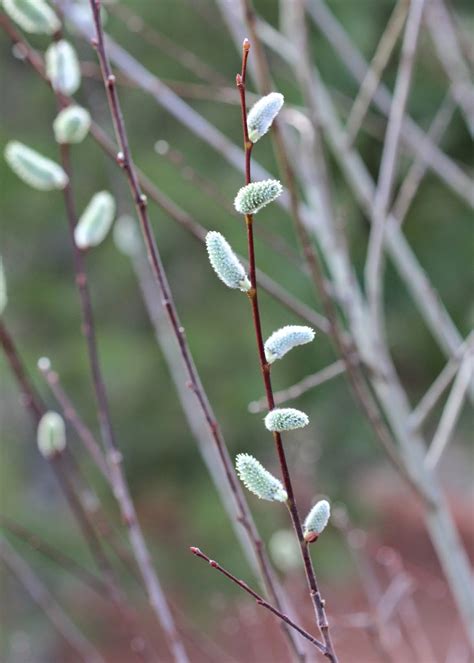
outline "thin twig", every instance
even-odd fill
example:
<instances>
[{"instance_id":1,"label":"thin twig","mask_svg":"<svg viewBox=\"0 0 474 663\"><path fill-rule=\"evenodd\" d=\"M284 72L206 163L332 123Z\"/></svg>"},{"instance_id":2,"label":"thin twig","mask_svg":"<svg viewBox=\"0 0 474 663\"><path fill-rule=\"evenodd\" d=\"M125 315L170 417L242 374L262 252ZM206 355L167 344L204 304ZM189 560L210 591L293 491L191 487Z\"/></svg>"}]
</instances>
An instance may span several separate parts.
<instances>
[{"instance_id":1,"label":"thin twig","mask_svg":"<svg viewBox=\"0 0 474 663\"><path fill-rule=\"evenodd\" d=\"M86 663L105 663L105 659L82 633L78 629L66 614L63 607L59 605L46 587L39 579L23 558L9 544L4 537L0 537L0 557L23 586L31 597L40 607L67 644L79 655L80 659Z\"/></svg>"},{"instance_id":2,"label":"thin twig","mask_svg":"<svg viewBox=\"0 0 474 663\"><path fill-rule=\"evenodd\" d=\"M267 602L267 601L251 588L243 581L239 579L225 569L217 562L211 559L197 547L190 547L190 551L196 556L206 561L212 567L224 575L243 590L254 598L258 605L265 608L271 612L316 647L322 653L326 656L326 646L298 625L286 615Z\"/></svg>"},{"instance_id":3,"label":"thin twig","mask_svg":"<svg viewBox=\"0 0 474 663\"><path fill-rule=\"evenodd\" d=\"M436 52L443 68L451 83L452 93L460 109L471 136L474 137L474 90L469 69L464 61L461 49L459 45L453 20L443 0L430 0L427 7L426 18Z\"/></svg>"},{"instance_id":4,"label":"thin twig","mask_svg":"<svg viewBox=\"0 0 474 663\"><path fill-rule=\"evenodd\" d=\"M362 82L346 123L347 141L348 147L353 144L369 107L374 93L378 86L383 72L388 63L404 24L409 5L408 0L399 0L396 5L390 17L384 32L381 37L367 72Z\"/></svg>"},{"instance_id":5,"label":"thin twig","mask_svg":"<svg viewBox=\"0 0 474 663\"><path fill-rule=\"evenodd\" d=\"M220 429L200 381L185 335L185 331L180 321L160 255L153 234L149 220L147 198L142 192L131 153L114 77L108 59L100 16L100 1L91 0L91 4L96 32L95 42L120 153L116 157L127 178L135 205L154 278L162 298L163 304L171 323L189 378L191 388L194 392L213 435L227 478L239 507L242 519L242 523L247 530L255 548L265 585L278 605L282 591L277 586L270 564L252 521L248 517L249 511L239 489L233 468Z\"/></svg>"},{"instance_id":6,"label":"thin twig","mask_svg":"<svg viewBox=\"0 0 474 663\"><path fill-rule=\"evenodd\" d=\"M325 610L325 603L321 596L307 544L304 538L301 523L281 434L275 430L273 436L279 461L282 478L288 497L286 502L299 544L303 560L306 577L318 624L325 643L325 656L333 663L337 663L337 658L332 644L328 621ZM245 218L247 233L249 269L251 288L247 293L250 301L258 351L259 362L267 400L268 409L272 410L275 406L270 373L270 365L266 362L258 298L258 289L256 277L256 264L253 229L253 215L247 214ZM245 38L242 49L242 65L240 74L237 74L236 82L240 95L244 150L245 154L245 185L251 184L251 157L253 144L249 139L247 123L246 88L246 78L247 62L250 46L250 42Z\"/></svg>"},{"instance_id":7,"label":"thin twig","mask_svg":"<svg viewBox=\"0 0 474 663\"><path fill-rule=\"evenodd\" d=\"M462 362L441 416L439 424L426 455L425 463L428 468L432 470L436 467L453 433L457 421L463 406L466 394L470 383L473 370L473 357L472 348L468 348Z\"/></svg>"},{"instance_id":8,"label":"thin twig","mask_svg":"<svg viewBox=\"0 0 474 663\"><path fill-rule=\"evenodd\" d=\"M413 410L410 416L409 421L410 426L414 429L419 429L429 415L440 398L458 371L460 363L465 355L466 348L472 341L474 333L471 333L459 349L457 355L450 359L416 406Z\"/></svg>"},{"instance_id":9,"label":"thin twig","mask_svg":"<svg viewBox=\"0 0 474 663\"><path fill-rule=\"evenodd\" d=\"M410 206L422 180L429 166L426 150L420 149L401 185L396 198L393 204L391 213L399 225L403 224ZM426 140L431 140L434 144L438 143L447 128L455 110L455 105L450 92L448 92L434 117L426 135Z\"/></svg>"},{"instance_id":10,"label":"thin twig","mask_svg":"<svg viewBox=\"0 0 474 663\"><path fill-rule=\"evenodd\" d=\"M285 389L274 393L274 399L275 405L279 405L288 401L296 399L308 391L317 387L326 382L335 378L344 373L345 369L345 364L341 359L306 377L297 383ZM260 399L249 403L248 408L249 412L254 413L259 413L265 411L267 406L266 397Z\"/></svg>"},{"instance_id":11,"label":"thin twig","mask_svg":"<svg viewBox=\"0 0 474 663\"><path fill-rule=\"evenodd\" d=\"M373 221L370 234L365 267L365 286L372 318L378 333L382 333L383 256L385 227L392 189L396 172L397 159L403 119L407 102L424 5L424 0L412 0L408 13L400 60L392 103L382 155L377 186L374 198L372 215Z\"/></svg>"}]
</instances>

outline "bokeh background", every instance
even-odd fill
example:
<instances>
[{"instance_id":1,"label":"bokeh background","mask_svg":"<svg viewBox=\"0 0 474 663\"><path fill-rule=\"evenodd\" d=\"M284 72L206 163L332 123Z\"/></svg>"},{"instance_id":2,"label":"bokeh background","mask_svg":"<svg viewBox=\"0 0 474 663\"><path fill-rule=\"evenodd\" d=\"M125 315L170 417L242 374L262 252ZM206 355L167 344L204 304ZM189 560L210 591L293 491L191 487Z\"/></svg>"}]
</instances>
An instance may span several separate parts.
<instances>
[{"instance_id":1,"label":"bokeh background","mask_svg":"<svg viewBox=\"0 0 474 663\"><path fill-rule=\"evenodd\" d=\"M181 411L163 354L156 342L131 265L109 238L86 256L102 360L115 430L124 454L126 472L160 577L172 600L180 627L195 647L193 661L284 661L274 624L235 587L189 554L188 545L198 545L239 576L255 584ZM303 511L321 494L346 505L356 532L352 542L366 550L383 589L389 584L388 546L402 555L425 632L444 657L461 630L414 499L391 468L341 376L290 403L310 414L311 426L288 438L287 449ZM48 355L85 420L99 434L80 320L63 199L60 193L40 193L25 186L0 158L1 208L1 248L7 276L9 301L4 317L37 390L52 409L57 405L35 368L38 357ZM243 450L255 454L270 469L277 470L273 448L259 415L248 412L249 402L263 395L246 298L226 289L211 272L204 248L154 205L150 207L152 223L193 354L232 455ZM149 27L197 55L215 72L215 84L207 85L174 58L162 42L145 38L141 23L110 8L106 29L152 72L180 93L187 102L240 146L240 113L233 85L240 58L219 12L211 0L121 1ZM177 122L144 93L123 81L120 92L135 161L159 187L205 227L223 232L238 252L245 252L244 227L230 205L243 178L216 153ZM1 512L92 569L93 563L51 471L35 448L35 433L4 359L1 355ZM404 232L464 337L473 324L472 212L428 171L406 219ZM51 125L57 111L50 89L13 53L9 38L0 33L1 103L0 147L11 139L18 139L57 160ZM350 661L379 661L363 628L354 628L350 616L367 610L364 595L348 546L335 527L330 527L313 552L330 614L340 618L335 637ZM395 363L414 405L445 364L444 357L421 320L398 276L388 263L386 275L387 327ZM5 572L2 577L0 658L9 663L77 660L14 578ZM70 614L111 661L130 661L106 604L18 538L6 534ZM440 471L461 533L472 550L472 448L468 448L472 416L466 406ZM110 189L117 198L120 213L134 213L122 175L89 138L73 150L74 185L79 211L97 190ZM446 94L447 83L426 30L422 31L408 107L413 118L426 130ZM371 58L395 3L391 0L328 0L328 4L367 59ZM309 22L311 50L345 120L358 89L321 32ZM362 273L369 227L333 161L328 162L336 207L346 230L353 262ZM305 303L320 310L309 281L290 256L282 256L258 238L258 265ZM314 344L295 352L274 369L275 388L286 387L335 360L329 340L320 332ZM111 127L93 50L80 37L70 36L84 63L84 81L77 98L109 132ZM372 108L356 143L373 177L377 177L385 119ZM443 151L472 172L472 143L457 110L441 142ZM248 497L265 541L289 525L285 509ZM285 240L296 255L297 245L290 218L275 205L257 217L258 223ZM119 519L111 497L70 430L69 442L115 523ZM271 55L272 74L288 105L303 104L295 79L278 58ZM261 301L265 333L299 320L262 292ZM275 554L286 583L310 611L299 568L286 548L287 556ZM122 570L123 583L147 626L151 624L144 599L130 577ZM470 0L449 2L467 33L474 25L474 13ZM255 8L277 27L280 2L259 0ZM259 142L257 159L277 174L270 140ZM385 84L394 87L399 46L384 75ZM217 192L211 197L193 173L211 182ZM437 425L439 409L425 426L428 439ZM32 35L30 43L42 52L48 40ZM214 90L228 87L227 103ZM274 649L270 660L264 652L270 641ZM402 155L405 173L411 159Z\"/></svg>"}]
</instances>

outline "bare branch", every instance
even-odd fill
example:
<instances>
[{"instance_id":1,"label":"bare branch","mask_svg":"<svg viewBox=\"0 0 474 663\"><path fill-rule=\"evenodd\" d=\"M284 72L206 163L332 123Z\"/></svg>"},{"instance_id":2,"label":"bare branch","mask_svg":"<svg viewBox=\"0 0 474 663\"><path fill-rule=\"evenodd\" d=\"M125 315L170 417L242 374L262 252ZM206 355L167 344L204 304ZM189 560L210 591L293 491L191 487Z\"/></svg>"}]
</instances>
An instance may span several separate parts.
<instances>
[{"instance_id":1,"label":"bare branch","mask_svg":"<svg viewBox=\"0 0 474 663\"><path fill-rule=\"evenodd\" d=\"M439 461L452 435L464 402L465 396L470 383L473 370L473 347L468 347L460 367L444 409L437 429L426 455L426 463L427 467L433 470Z\"/></svg>"},{"instance_id":2,"label":"bare branch","mask_svg":"<svg viewBox=\"0 0 474 663\"><path fill-rule=\"evenodd\" d=\"M426 149L421 149L414 160L399 190L392 207L392 215L399 225L403 224L409 208L416 194L422 180L429 166L426 151ZM446 96L433 119L426 136L434 143L438 143L449 124L454 112L455 105L452 99L452 95L448 92Z\"/></svg>"},{"instance_id":3,"label":"bare branch","mask_svg":"<svg viewBox=\"0 0 474 663\"><path fill-rule=\"evenodd\" d=\"M267 609L296 631L310 642L322 653L326 655L326 648L324 644L319 641L295 623L286 615L271 605L253 590L244 582L233 575L215 561L211 559L204 553L200 549L192 546L190 550L194 555L206 561L212 567L227 577L244 591L252 596L256 601L258 605Z\"/></svg>"},{"instance_id":4,"label":"bare branch","mask_svg":"<svg viewBox=\"0 0 474 663\"><path fill-rule=\"evenodd\" d=\"M385 30L379 42L369 67L360 87L346 123L347 142L350 147L355 140L371 102L373 95L377 88L384 70L388 63L392 53L403 27L409 6L408 0L398 0L398 1L390 17Z\"/></svg>"},{"instance_id":5,"label":"bare branch","mask_svg":"<svg viewBox=\"0 0 474 663\"><path fill-rule=\"evenodd\" d=\"M344 373L345 369L345 363L341 360L339 360L310 375L286 389L274 393L274 397L275 405L279 405L290 400L296 399L308 391ZM250 402L248 406L249 413L259 413L266 410L266 401L264 397L258 400Z\"/></svg>"},{"instance_id":6,"label":"bare branch","mask_svg":"<svg viewBox=\"0 0 474 663\"><path fill-rule=\"evenodd\" d=\"M412 412L409 419L410 426L414 429L420 428L458 371L460 363L465 355L466 348L468 343L472 342L473 334L471 333L468 338L461 346L455 356L450 359Z\"/></svg>"},{"instance_id":7,"label":"bare branch","mask_svg":"<svg viewBox=\"0 0 474 663\"><path fill-rule=\"evenodd\" d=\"M412 0L408 13L400 61L383 149L378 181L373 203L372 218L372 224L367 253L367 258L365 266L365 286L371 313L378 332L382 333L383 256L384 238L386 220L396 169L401 129L407 101L424 5L424 0Z\"/></svg>"},{"instance_id":8,"label":"bare branch","mask_svg":"<svg viewBox=\"0 0 474 663\"><path fill-rule=\"evenodd\" d=\"M428 24L434 46L442 66L451 83L452 94L461 111L471 136L474 137L474 89L469 70L464 60L457 36L453 20L443 0L430 0L427 6L425 19Z\"/></svg>"}]
</instances>

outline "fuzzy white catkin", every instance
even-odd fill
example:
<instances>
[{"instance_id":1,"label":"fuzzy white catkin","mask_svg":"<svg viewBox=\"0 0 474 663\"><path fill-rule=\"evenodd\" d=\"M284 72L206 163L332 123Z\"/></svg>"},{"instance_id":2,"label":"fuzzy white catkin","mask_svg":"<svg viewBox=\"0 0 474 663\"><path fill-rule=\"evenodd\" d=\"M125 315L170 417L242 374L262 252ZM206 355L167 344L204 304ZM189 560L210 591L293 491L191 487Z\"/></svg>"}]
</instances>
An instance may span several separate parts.
<instances>
[{"instance_id":1,"label":"fuzzy white catkin","mask_svg":"<svg viewBox=\"0 0 474 663\"><path fill-rule=\"evenodd\" d=\"M142 250L143 244L137 222L132 216L125 214L119 217L115 222L113 230L113 237L115 245L120 252L129 257L136 255Z\"/></svg>"},{"instance_id":2,"label":"fuzzy white catkin","mask_svg":"<svg viewBox=\"0 0 474 663\"><path fill-rule=\"evenodd\" d=\"M46 458L50 458L56 454L62 452L66 446L66 439L65 424L63 418L57 413L53 411L49 411L44 414L39 423L37 431L37 443L40 453Z\"/></svg>"},{"instance_id":3,"label":"fuzzy white catkin","mask_svg":"<svg viewBox=\"0 0 474 663\"><path fill-rule=\"evenodd\" d=\"M102 191L95 194L84 211L79 220L74 231L74 237L76 245L80 248L83 249L99 245L105 238L111 227L115 214L116 205L113 196L107 191Z\"/></svg>"},{"instance_id":4,"label":"fuzzy white catkin","mask_svg":"<svg viewBox=\"0 0 474 663\"><path fill-rule=\"evenodd\" d=\"M330 503L326 500L319 500L312 508L305 519L303 527L304 538L309 542L314 541L322 532L327 525L330 517Z\"/></svg>"},{"instance_id":5,"label":"fuzzy white catkin","mask_svg":"<svg viewBox=\"0 0 474 663\"><path fill-rule=\"evenodd\" d=\"M234 207L239 213L247 215L251 214L255 214L278 197L283 191L281 183L277 180L270 179L251 183L241 188L236 195L234 202Z\"/></svg>"},{"instance_id":6,"label":"fuzzy white catkin","mask_svg":"<svg viewBox=\"0 0 474 663\"><path fill-rule=\"evenodd\" d=\"M18 141L11 141L6 144L4 155L8 164L18 177L37 190L48 191L55 189L62 189L67 185L68 181L67 175L60 165L40 154L22 143Z\"/></svg>"},{"instance_id":7,"label":"fuzzy white catkin","mask_svg":"<svg viewBox=\"0 0 474 663\"><path fill-rule=\"evenodd\" d=\"M6 307L8 301L6 280L4 266L2 257L0 255L0 316L2 315Z\"/></svg>"},{"instance_id":8,"label":"fuzzy white catkin","mask_svg":"<svg viewBox=\"0 0 474 663\"><path fill-rule=\"evenodd\" d=\"M314 339L315 333L313 329L307 326L291 325L287 325L274 332L266 341L264 346L266 359L268 363L273 363L275 360L280 359L293 348L310 342Z\"/></svg>"},{"instance_id":9,"label":"fuzzy white catkin","mask_svg":"<svg viewBox=\"0 0 474 663\"><path fill-rule=\"evenodd\" d=\"M76 105L72 105L60 111L53 123L53 129L56 141L61 144L79 143L83 141L89 131L91 123L91 118L89 112L85 109Z\"/></svg>"},{"instance_id":10,"label":"fuzzy white catkin","mask_svg":"<svg viewBox=\"0 0 474 663\"><path fill-rule=\"evenodd\" d=\"M3 0L3 7L6 13L26 32L33 33L52 35L60 29L61 25L59 18L50 6L43 0Z\"/></svg>"},{"instance_id":11,"label":"fuzzy white catkin","mask_svg":"<svg viewBox=\"0 0 474 663\"><path fill-rule=\"evenodd\" d=\"M72 95L77 91L81 83L81 78L79 62L75 51L71 44L65 40L61 40L50 45L45 54L45 58L46 74L52 85L53 89L66 95Z\"/></svg>"},{"instance_id":12,"label":"fuzzy white catkin","mask_svg":"<svg viewBox=\"0 0 474 663\"><path fill-rule=\"evenodd\" d=\"M256 143L261 137L267 133L277 115L283 106L284 98L280 93L273 92L258 100L251 109L248 114L247 123L249 138L252 143Z\"/></svg>"},{"instance_id":13,"label":"fuzzy white catkin","mask_svg":"<svg viewBox=\"0 0 474 663\"><path fill-rule=\"evenodd\" d=\"M223 235L215 231L209 231L206 236L206 245L210 263L216 274L228 287L246 292L251 288L251 285L244 268Z\"/></svg>"},{"instance_id":14,"label":"fuzzy white catkin","mask_svg":"<svg viewBox=\"0 0 474 663\"><path fill-rule=\"evenodd\" d=\"M275 432L279 432L298 429L307 426L309 422L308 416L303 412L293 408L275 408L267 414L264 420L266 428L270 431Z\"/></svg>"},{"instance_id":15,"label":"fuzzy white catkin","mask_svg":"<svg viewBox=\"0 0 474 663\"><path fill-rule=\"evenodd\" d=\"M236 467L239 477L247 489L261 499L272 501L278 501L283 502L287 500L287 494L281 482L263 467L260 462L250 455L245 453L237 454L236 461Z\"/></svg>"}]
</instances>

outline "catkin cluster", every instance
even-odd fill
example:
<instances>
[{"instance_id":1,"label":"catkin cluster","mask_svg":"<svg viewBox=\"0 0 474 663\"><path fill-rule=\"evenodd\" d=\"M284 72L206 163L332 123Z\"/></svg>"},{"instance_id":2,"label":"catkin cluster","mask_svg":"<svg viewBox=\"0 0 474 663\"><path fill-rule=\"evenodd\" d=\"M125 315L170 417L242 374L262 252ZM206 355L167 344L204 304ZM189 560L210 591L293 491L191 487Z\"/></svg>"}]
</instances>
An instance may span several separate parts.
<instances>
[{"instance_id":1,"label":"catkin cluster","mask_svg":"<svg viewBox=\"0 0 474 663\"><path fill-rule=\"evenodd\" d=\"M212 230L205 236L209 260L218 278L230 288L243 290L252 298L256 284L250 282L243 266L222 234ZM287 501L287 492L281 482L263 467L257 459L248 454L240 453L236 458L236 469L239 477L247 489L261 499L282 502ZM314 330L308 326L294 325L286 325L271 334L264 344L264 351L268 369L276 361L281 359L294 348L312 342L315 336ZM284 192L279 180L269 179L262 181L249 183L238 191L234 201L236 211L249 218L271 203ZM273 92L258 100L247 115L247 127L249 140L254 144L267 133L283 105L284 99L282 94ZM294 408L273 408L264 419L265 427L274 434L303 428L309 424L309 418L305 413ZM329 503L323 499L313 507L305 520L304 531L305 541L315 541L326 525L329 518Z\"/></svg>"}]
</instances>

